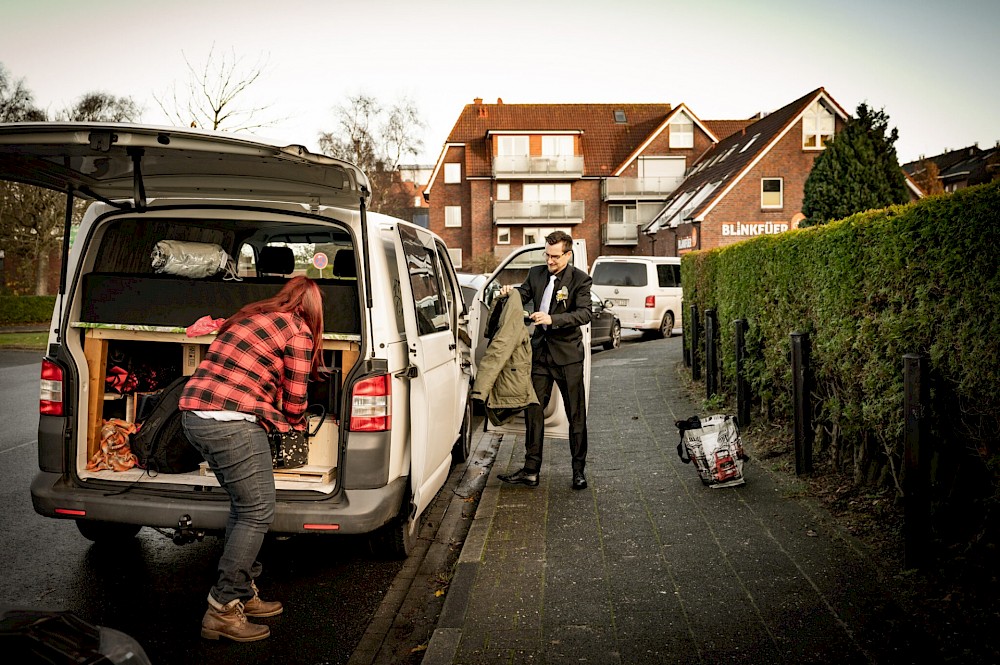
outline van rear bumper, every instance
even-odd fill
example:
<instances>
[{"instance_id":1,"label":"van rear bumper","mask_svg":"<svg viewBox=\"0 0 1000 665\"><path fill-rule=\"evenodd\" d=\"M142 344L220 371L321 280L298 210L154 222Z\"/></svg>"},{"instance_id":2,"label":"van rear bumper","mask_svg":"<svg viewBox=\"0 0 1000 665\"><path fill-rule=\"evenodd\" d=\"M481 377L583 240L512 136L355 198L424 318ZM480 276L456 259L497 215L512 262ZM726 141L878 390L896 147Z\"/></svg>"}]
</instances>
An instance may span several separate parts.
<instances>
[{"instance_id":1,"label":"van rear bumper","mask_svg":"<svg viewBox=\"0 0 1000 665\"><path fill-rule=\"evenodd\" d=\"M36 512L47 517L66 519L84 519L173 529L182 515L190 515L193 528L209 531L224 530L229 513L229 498L224 492L188 498L179 494L172 495L135 488L124 493L109 493L106 486L99 488L86 488L72 483L58 473L40 472L31 483L32 504ZM337 497L314 500L291 500L278 498L275 517L270 529L272 533L313 533L320 530L332 533L361 534L370 533L387 523L398 514L407 489L408 477L401 477L381 488L360 490L346 490ZM325 525L327 529L306 529L307 525Z\"/></svg>"}]
</instances>

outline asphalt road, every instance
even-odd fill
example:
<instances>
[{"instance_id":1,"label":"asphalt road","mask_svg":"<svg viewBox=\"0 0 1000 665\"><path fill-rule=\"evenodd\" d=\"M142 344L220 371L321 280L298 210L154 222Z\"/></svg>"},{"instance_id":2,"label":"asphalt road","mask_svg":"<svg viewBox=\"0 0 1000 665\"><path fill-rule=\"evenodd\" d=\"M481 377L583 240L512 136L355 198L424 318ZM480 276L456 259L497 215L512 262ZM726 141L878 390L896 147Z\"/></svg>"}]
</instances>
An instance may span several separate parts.
<instances>
[{"instance_id":1,"label":"asphalt road","mask_svg":"<svg viewBox=\"0 0 1000 665\"><path fill-rule=\"evenodd\" d=\"M363 539L339 536L298 536L284 541L268 540L260 554L264 569L260 585L265 596L282 600L287 605L284 615L266 620L272 628L272 638L251 644L206 641L199 636L200 622L221 549L221 539L208 537L202 542L178 547L158 531L146 527L130 545L118 549L98 546L81 537L72 521L41 518L32 508L29 487L37 467L37 409L40 353L0 350L0 500L5 509L0 512L0 558L5 564L0 580L0 605L70 611L88 622L120 629L137 639L155 664L295 663L316 664L347 663L404 562L374 559Z\"/></svg>"}]
</instances>

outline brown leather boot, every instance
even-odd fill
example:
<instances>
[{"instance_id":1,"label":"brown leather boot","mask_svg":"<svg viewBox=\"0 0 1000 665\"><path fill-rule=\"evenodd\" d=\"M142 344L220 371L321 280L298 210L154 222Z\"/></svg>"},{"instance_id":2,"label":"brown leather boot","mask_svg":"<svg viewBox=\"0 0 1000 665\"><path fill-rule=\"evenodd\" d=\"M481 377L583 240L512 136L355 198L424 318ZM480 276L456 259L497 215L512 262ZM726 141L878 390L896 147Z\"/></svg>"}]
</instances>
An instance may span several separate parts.
<instances>
[{"instance_id":1,"label":"brown leather boot","mask_svg":"<svg viewBox=\"0 0 1000 665\"><path fill-rule=\"evenodd\" d=\"M209 606L203 618L201 632L203 638L217 640L222 637L239 642L249 642L263 639L269 636L270 630L267 626L255 624L248 621L244 613L243 604L239 599L235 599L223 605L209 595L208 600Z\"/></svg>"},{"instance_id":2,"label":"brown leather boot","mask_svg":"<svg viewBox=\"0 0 1000 665\"><path fill-rule=\"evenodd\" d=\"M251 587L254 593L253 597L244 603L244 614L249 617L269 617L281 614L283 610L283 604L279 601L265 601L260 598L259 591L254 582L251 582Z\"/></svg>"}]
</instances>

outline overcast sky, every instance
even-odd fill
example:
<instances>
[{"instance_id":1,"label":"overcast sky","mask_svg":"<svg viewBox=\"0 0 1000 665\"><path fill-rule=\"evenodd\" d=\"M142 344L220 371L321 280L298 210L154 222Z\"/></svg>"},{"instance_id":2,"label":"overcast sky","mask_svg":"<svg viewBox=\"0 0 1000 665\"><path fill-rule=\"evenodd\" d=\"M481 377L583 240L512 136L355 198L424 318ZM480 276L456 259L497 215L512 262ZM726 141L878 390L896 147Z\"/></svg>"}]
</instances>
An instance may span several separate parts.
<instances>
[{"instance_id":1,"label":"overcast sky","mask_svg":"<svg viewBox=\"0 0 1000 665\"><path fill-rule=\"evenodd\" d=\"M246 104L269 105L268 115L282 120L259 135L316 149L318 133L335 130L334 108L352 94L365 93L387 104L407 97L427 124L418 163L434 163L461 110L476 97L508 103L685 103L700 119L737 119L776 109L821 86L852 115L860 101L885 110L900 136L896 146L901 163L974 144L987 148L1000 140L1000 88L998 84L1000 4L997 0L956 0L924 4L907 0L595 0L282 0L268 3L260 0L0 0L0 60L15 79L24 79L37 104L54 114L91 90L132 97L144 110L142 122L161 125L167 120L154 99L188 80L186 61L203 66L213 45L217 54L235 52L245 66L268 63Z\"/></svg>"}]
</instances>

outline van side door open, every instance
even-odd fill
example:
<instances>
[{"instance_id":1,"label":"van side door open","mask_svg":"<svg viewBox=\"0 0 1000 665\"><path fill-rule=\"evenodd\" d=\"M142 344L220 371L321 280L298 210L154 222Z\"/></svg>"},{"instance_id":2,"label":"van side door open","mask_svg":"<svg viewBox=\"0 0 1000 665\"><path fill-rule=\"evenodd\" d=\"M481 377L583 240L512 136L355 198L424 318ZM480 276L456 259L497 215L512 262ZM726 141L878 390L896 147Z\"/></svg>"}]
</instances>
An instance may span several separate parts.
<instances>
[{"instance_id":1,"label":"van side door open","mask_svg":"<svg viewBox=\"0 0 1000 665\"><path fill-rule=\"evenodd\" d=\"M397 253L400 273L404 282L402 294L409 370L410 432L410 482L417 516L423 511L447 478L451 464L451 454L461 423L468 392L468 380L461 380L454 307L461 307L460 298L437 251L433 236L419 228L400 224L398 230L401 247Z\"/></svg>"}]
</instances>

